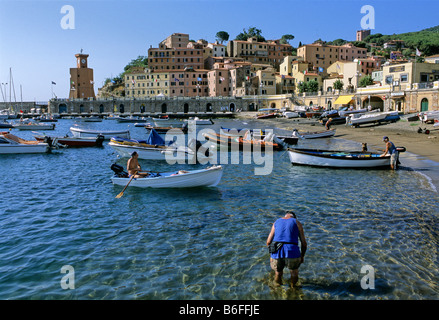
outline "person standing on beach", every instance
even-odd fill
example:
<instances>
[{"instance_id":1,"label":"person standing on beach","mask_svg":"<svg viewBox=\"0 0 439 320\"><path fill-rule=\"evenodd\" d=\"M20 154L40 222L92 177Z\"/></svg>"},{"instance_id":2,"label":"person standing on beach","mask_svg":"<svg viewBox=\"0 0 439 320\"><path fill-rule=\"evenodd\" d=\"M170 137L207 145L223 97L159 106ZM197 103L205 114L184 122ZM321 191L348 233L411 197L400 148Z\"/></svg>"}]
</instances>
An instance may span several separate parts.
<instances>
[{"instance_id":1,"label":"person standing on beach","mask_svg":"<svg viewBox=\"0 0 439 320\"><path fill-rule=\"evenodd\" d=\"M386 135L385 137L384 135L383 140L386 144L386 149L382 151L384 151L384 153L379 157L383 157L387 155L388 154L390 154L391 157L390 166L391 169L394 170L396 169L399 156L399 152L397 150L395 146L389 139Z\"/></svg>"},{"instance_id":2,"label":"person standing on beach","mask_svg":"<svg viewBox=\"0 0 439 320\"><path fill-rule=\"evenodd\" d=\"M325 126L326 130L330 130L332 120L334 119L330 118L326 121Z\"/></svg>"},{"instance_id":3,"label":"person standing on beach","mask_svg":"<svg viewBox=\"0 0 439 320\"><path fill-rule=\"evenodd\" d=\"M282 243L282 245L275 253L271 253L270 260L270 266L275 272L275 282L280 285L282 285L283 268L287 267L290 269L291 277L291 286L294 287L297 285L299 274L299 267L304 261L304 257L307 249L307 245L302 224L298 221L294 212L287 210L285 216L276 220L272 227L266 242L268 247L273 241ZM298 242L299 238L301 243L301 249L299 249Z\"/></svg>"}]
</instances>

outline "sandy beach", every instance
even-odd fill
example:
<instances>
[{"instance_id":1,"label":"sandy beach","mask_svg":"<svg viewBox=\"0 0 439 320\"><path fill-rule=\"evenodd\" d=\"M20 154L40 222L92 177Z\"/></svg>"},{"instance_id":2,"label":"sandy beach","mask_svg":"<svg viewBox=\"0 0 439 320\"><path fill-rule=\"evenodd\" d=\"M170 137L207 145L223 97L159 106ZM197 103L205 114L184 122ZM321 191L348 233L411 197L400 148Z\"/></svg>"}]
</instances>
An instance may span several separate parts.
<instances>
[{"instance_id":1,"label":"sandy beach","mask_svg":"<svg viewBox=\"0 0 439 320\"><path fill-rule=\"evenodd\" d=\"M357 128L340 124L331 126L336 129L335 138L345 139L367 144L370 151L382 151L385 147L383 140L383 136L388 136L390 140L397 146L401 146L405 147L407 151L399 156L403 166L407 166L425 174L429 178L431 183L439 190L439 127L434 127L433 124L427 124L416 121L408 122L403 115L398 122L378 125L363 125ZM288 130L296 129L300 131L320 131L325 129L323 125L316 119L309 119L299 118L293 119L278 118L274 119L261 120L266 122L268 127L278 128ZM255 119L256 112L243 112L238 114L237 118L242 120ZM419 128L431 130L429 134L421 133L417 132Z\"/></svg>"}]
</instances>

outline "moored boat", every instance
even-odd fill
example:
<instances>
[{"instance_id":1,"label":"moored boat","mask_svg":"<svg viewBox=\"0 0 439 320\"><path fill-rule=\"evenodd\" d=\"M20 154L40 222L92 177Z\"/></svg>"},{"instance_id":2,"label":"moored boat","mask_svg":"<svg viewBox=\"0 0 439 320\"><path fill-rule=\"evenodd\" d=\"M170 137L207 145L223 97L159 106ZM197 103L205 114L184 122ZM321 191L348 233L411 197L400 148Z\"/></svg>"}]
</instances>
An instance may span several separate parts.
<instances>
[{"instance_id":1,"label":"moored boat","mask_svg":"<svg viewBox=\"0 0 439 320\"><path fill-rule=\"evenodd\" d=\"M111 147L122 157L131 157L132 152L136 151L138 153L139 159L154 160L165 160L169 159L176 160L186 160L193 159L196 155L195 150L188 147L180 146L174 144L166 145L164 141L155 130L152 130L147 140L125 139L126 138L115 137L111 138L109 145ZM201 156L197 154L198 157Z\"/></svg>"},{"instance_id":2,"label":"moored boat","mask_svg":"<svg viewBox=\"0 0 439 320\"><path fill-rule=\"evenodd\" d=\"M53 143L54 144L58 143L59 144L70 147L102 147L104 139L105 138L101 135L96 136L98 137L81 137L83 138L64 136L66 137L48 137L52 139ZM35 139L38 141L44 141L47 137L48 136L42 135L34 135Z\"/></svg>"},{"instance_id":3,"label":"moored boat","mask_svg":"<svg viewBox=\"0 0 439 320\"><path fill-rule=\"evenodd\" d=\"M92 116L84 118L83 117L83 121L86 122L102 122L103 120L103 119L97 116Z\"/></svg>"},{"instance_id":4,"label":"moored boat","mask_svg":"<svg viewBox=\"0 0 439 320\"><path fill-rule=\"evenodd\" d=\"M269 141L251 139L247 139L239 136L232 136L224 135L213 133L203 133L203 136L208 140L219 145L224 145L230 147L233 151L233 146L235 146L240 150L253 150L254 147L257 147L264 151L266 148L271 149L276 151L284 149L282 144Z\"/></svg>"},{"instance_id":5,"label":"moored boat","mask_svg":"<svg viewBox=\"0 0 439 320\"><path fill-rule=\"evenodd\" d=\"M201 119L197 117L193 117L195 118L186 119L185 122L190 123L195 123L197 125L211 125L215 123L210 119Z\"/></svg>"},{"instance_id":6,"label":"moored boat","mask_svg":"<svg viewBox=\"0 0 439 320\"><path fill-rule=\"evenodd\" d=\"M167 127L160 127L148 125L147 125L142 126L146 129L147 133L151 133L152 130L154 130L158 133L161 134L165 134L170 130L174 129L179 130L184 133L186 133L188 132L188 128L187 126L179 127L171 127L173 126Z\"/></svg>"},{"instance_id":7,"label":"moored boat","mask_svg":"<svg viewBox=\"0 0 439 320\"><path fill-rule=\"evenodd\" d=\"M0 129L6 129L13 128L13 125L5 120L3 121L2 122L0 118Z\"/></svg>"},{"instance_id":8,"label":"moored boat","mask_svg":"<svg viewBox=\"0 0 439 320\"><path fill-rule=\"evenodd\" d=\"M31 141L20 138L7 132L0 132L0 154L14 154L37 153L46 153L50 151L50 143L35 141Z\"/></svg>"},{"instance_id":9,"label":"moored boat","mask_svg":"<svg viewBox=\"0 0 439 320\"><path fill-rule=\"evenodd\" d=\"M344 151L318 150L314 149L289 148L288 151L289 157L292 164L301 165L305 165L323 167L346 168L369 168L390 167L390 155L386 155L381 157L380 153L365 152L355 151L356 152ZM402 152L406 149L402 147L397 147L398 151Z\"/></svg>"},{"instance_id":10,"label":"moored boat","mask_svg":"<svg viewBox=\"0 0 439 320\"><path fill-rule=\"evenodd\" d=\"M184 126L185 124L185 122L178 119L171 119L168 117L163 117L159 118L152 118L152 121L156 127L169 127L180 128Z\"/></svg>"},{"instance_id":11,"label":"moored boat","mask_svg":"<svg viewBox=\"0 0 439 320\"><path fill-rule=\"evenodd\" d=\"M20 122L13 124L12 125L14 129L23 130L54 130L55 128L55 124L53 123L38 123L30 121L20 121Z\"/></svg>"},{"instance_id":12,"label":"moored boat","mask_svg":"<svg viewBox=\"0 0 439 320\"><path fill-rule=\"evenodd\" d=\"M218 185L222 177L223 170L223 166L213 166L204 169L185 171L179 170L175 171L155 173L143 178L133 178L129 186L143 188L183 188L206 187L212 187ZM126 186L130 179L121 166L113 166L110 168L116 173L111 179L114 185Z\"/></svg>"},{"instance_id":13,"label":"moored boat","mask_svg":"<svg viewBox=\"0 0 439 320\"><path fill-rule=\"evenodd\" d=\"M129 130L108 131L102 130L103 131L96 130L82 129L74 127L71 127L70 130L72 133L74 137L84 138L85 137L96 137L99 135L103 135L105 140L110 140L112 136L113 137L116 136L124 138L130 138L130 134Z\"/></svg>"}]
</instances>

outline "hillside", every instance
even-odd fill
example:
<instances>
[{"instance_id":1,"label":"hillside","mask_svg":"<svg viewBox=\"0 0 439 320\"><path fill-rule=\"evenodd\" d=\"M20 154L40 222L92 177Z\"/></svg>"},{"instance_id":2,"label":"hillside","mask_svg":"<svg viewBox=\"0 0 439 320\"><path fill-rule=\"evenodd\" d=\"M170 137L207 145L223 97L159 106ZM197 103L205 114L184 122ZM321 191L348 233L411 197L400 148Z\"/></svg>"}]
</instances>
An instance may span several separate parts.
<instances>
[{"instance_id":1,"label":"hillside","mask_svg":"<svg viewBox=\"0 0 439 320\"><path fill-rule=\"evenodd\" d=\"M413 50L417 48L422 52L424 56L427 56L435 54L439 54L439 26L434 27L415 32L411 32L399 34L388 35L376 34L372 34L365 38L364 42L369 43L375 43L380 46L389 41L390 40L402 40L405 42L405 46Z\"/></svg>"}]
</instances>

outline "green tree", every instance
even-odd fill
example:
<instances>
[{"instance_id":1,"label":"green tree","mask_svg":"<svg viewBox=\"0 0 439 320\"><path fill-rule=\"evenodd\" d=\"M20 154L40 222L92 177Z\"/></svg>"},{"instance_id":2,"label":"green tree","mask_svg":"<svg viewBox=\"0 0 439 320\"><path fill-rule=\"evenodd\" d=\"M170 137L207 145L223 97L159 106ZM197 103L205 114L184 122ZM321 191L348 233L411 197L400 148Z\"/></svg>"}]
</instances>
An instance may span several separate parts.
<instances>
[{"instance_id":1,"label":"green tree","mask_svg":"<svg viewBox=\"0 0 439 320\"><path fill-rule=\"evenodd\" d=\"M307 92L307 82L299 82L298 86L299 92L300 93Z\"/></svg>"},{"instance_id":2,"label":"green tree","mask_svg":"<svg viewBox=\"0 0 439 320\"><path fill-rule=\"evenodd\" d=\"M280 42L282 44L288 44L289 42L290 41L294 39L295 37L293 35L289 34L286 34L282 36Z\"/></svg>"},{"instance_id":3,"label":"green tree","mask_svg":"<svg viewBox=\"0 0 439 320\"><path fill-rule=\"evenodd\" d=\"M372 79L371 75L367 75L363 77L362 77L359 82L359 87L366 87L370 85L373 85L374 83L373 79Z\"/></svg>"},{"instance_id":4,"label":"green tree","mask_svg":"<svg viewBox=\"0 0 439 320\"><path fill-rule=\"evenodd\" d=\"M228 41L229 39L229 34L225 31L220 31L216 33L216 40L220 42L221 42L222 45L224 41Z\"/></svg>"},{"instance_id":5,"label":"green tree","mask_svg":"<svg viewBox=\"0 0 439 320\"><path fill-rule=\"evenodd\" d=\"M251 37L255 37L256 38L258 42L264 42L265 40L266 39L262 36L262 32L261 29L257 29L256 27L249 27L247 31L246 31L244 27L243 31L234 39L237 40L246 41L247 39Z\"/></svg>"},{"instance_id":6,"label":"green tree","mask_svg":"<svg viewBox=\"0 0 439 320\"><path fill-rule=\"evenodd\" d=\"M343 90L344 84L341 80L337 79L339 80L336 80L333 84L334 91L335 90Z\"/></svg>"},{"instance_id":7,"label":"green tree","mask_svg":"<svg viewBox=\"0 0 439 320\"><path fill-rule=\"evenodd\" d=\"M131 62L124 67L124 71L128 73L130 69L134 67L142 67L144 68L148 66L148 58L145 56L139 56L135 59L131 60Z\"/></svg>"},{"instance_id":8,"label":"green tree","mask_svg":"<svg viewBox=\"0 0 439 320\"><path fill-rule=\"evenodd\" d=\"M306 88L307 86L307 91L305 92L318 92L319 86L318 81L314 80L312 80L308 82Z\"/></svg>"}]
</instances>

